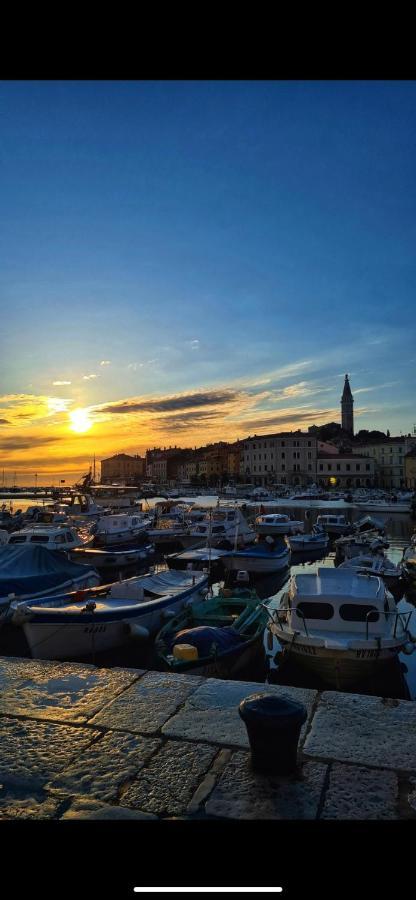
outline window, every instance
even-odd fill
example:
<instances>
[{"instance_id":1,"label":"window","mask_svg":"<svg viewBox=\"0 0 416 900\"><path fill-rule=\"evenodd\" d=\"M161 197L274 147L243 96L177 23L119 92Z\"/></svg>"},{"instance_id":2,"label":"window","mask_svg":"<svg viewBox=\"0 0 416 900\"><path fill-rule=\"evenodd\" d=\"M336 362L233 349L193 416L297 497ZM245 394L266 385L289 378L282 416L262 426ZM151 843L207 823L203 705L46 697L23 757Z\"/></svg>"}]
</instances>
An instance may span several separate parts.
<instances>
[{"instance_id":1,"label":"window","mask_svg":"<svg viewBox=\"0 0 416 900\"><path fill-rule=\"evenodd\" d=\"M327 465L327 470L330 471L332 470L332 464L330 463L328 464Z\"/></svg>"},{"instance_id":2,"label":"window","mask_svg":"<svg viewBox=\"0 0 416 900\"><path fill-rule=\"evenodd\" d=\"M338 463L336 466L337 471L341 471L341 465Z\"/></svg>"},{"instance_id":3,"label":"window","mask_svg":"<svg viewBox=\"0 0 416 900\"><path fill-rule=\"evenodd\" d=\"M340 608L339 613L342 620L353 622L377 622L379 619L379 613L375 607L369 605L353 604L343 604Z\"/></svg>"},{"instance_id":4,"label":"window","mask_svg":"<svg viewBox=\"0 0 416 900\"><path fill-rule=\"evenodd\" d=\"M30 541L33 542L41 543L45 543L49 541L49 536L47 535L36 534L31 536Z\"/></svg>"},{"instance_id":5,"label":"window","mask_svg":"<svg viewBox=\"0 0 416 900\"><path fill-rule=\"evenodd\" d=\"M318 602L299 602L296 608L297 613L302 619L302 613L306 620L311 619L328 620L332 618L335 613L331 604Z\"/></svg>"},{"instance_id":6,"label":"window","mask_svg":"<svg viewBox=\"0 0 416 900\"><path fill-rule=\"evenodd\" d=\"M61 544L65 543L65 534L57 534L55 537L55 543L59 544L63 543Z\"/></svg>"},{"instance_id":7,"label":"window","mask_svg":"<svg viewBox=\"0 0 416 900\"><path fill-rule=\"evenodd\" d=\"M312 453L310 452L308 452L308 459L311 459L312 457Z\"/></svg>"},{"instance_id":8,"label":"window","mask_svg":"<svg viewBox=\"0 0 416 900\"><path fill-rule=\"evenodd\" d=\"M360 464L356 464L356 471L360 471Z\"/></svg>"},{"instance_id":9,"label":"window","mask_svg":"<svg viewBox=\"0 0 416 900\"><path fill-rule=\"evenodd\" d=\"M9 544L13 544L26 542L26 535L14 535L16 536L11 536L8 542Z\"/></svg>"},{"instance_id":10,"label":"window","mask_svg":"<svg viewBox=\"0 0 416 900\"><path fill-rule=\"evenodd\" d=\"M319 467L320 471L323 471L323 464L321 463L320 462Z\"/></svg>"},{"instance_id":11,"label":"window","mask_svg":"<svg viewBox=\"0 0 416 900\"><path fill-rule=\"evenodd\" d=\"M312 445L311 441L308 441L308 447L311 447Z\"/></svg>"},{"instance_id":12,"label":"window","mask_svg":"<svg viewBox=\"0 0 416 900\"><path fill-rule=\"evenodd\" d=\"M366 471L369 471L370 469L370 464L366 464Z\"/></svg>"},{"instance_id":13,"label":"window","mask_svg":"<svg viewBox=\"0 0 416 900\"><path fill-rule=\"evenodd\" d=\"M281 444L282 447L286 446L285 445L285 441L282 441Z\"/></svg>"},{"instance_id":14,"label":"window","mask_svg":"<svg viewBox=\"0 0 416 900\"><path fill-rule=\"evenodd\" d=\"M351 467L350 464L346 464L346 470L349 471L350 471Z\"/></svg>"},{"instance_id":15,"label":"window","mask_svg":"<svg viewBox=\"0 0 416 900\"><path fill-rule=\"evenodd\" d=\"M310 464L308 464L308 470L312 470L312 465Z\"/></svg>"},{"instance_id":16,"label":"window","mask_svg":"<svg viewBox=\"0 0 416 900\"><path fill-rule=\"evenodd\" d=\"M281 467L284 472L285 469L285 462L284 464L283 462Z\"/></svg>"},{"instance_id":17,"label":"window","mask_svg":"<svg viewBox=\"0 0 416 900\"><path fill-rule=\"evenodd\" d=\"M285 457L285 452L283 452L281 454L283 460Z\"/></svg>"}]
</instances>

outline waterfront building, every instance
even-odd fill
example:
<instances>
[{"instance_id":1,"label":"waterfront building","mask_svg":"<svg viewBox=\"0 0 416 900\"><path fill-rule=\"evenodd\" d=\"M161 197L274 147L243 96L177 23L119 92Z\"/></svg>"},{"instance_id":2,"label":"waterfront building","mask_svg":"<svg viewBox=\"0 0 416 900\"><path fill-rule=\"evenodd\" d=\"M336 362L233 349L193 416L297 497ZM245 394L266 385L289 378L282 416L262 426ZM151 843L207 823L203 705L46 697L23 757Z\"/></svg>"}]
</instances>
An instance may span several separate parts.
<instances>
[{"instance_id":1,"label":"waterfront building","mask_svg":"<svg viewBox=\"0 0 416 900\"><path fill-rule=\"evenodd\" d=\"M374 486L375 480L375 460L365 455L360 455L354 452L321 452L317 456L317 472L316 479L319 486L343 489Z\"/></svg>"},{"instance_id":2,"label":"waterfront building","mask_svg":"<svg viewBox=\"0 0 416 900\"><path fill-rule=\"evenodd\" d=\"M303 485L312 484L316 477L317 445L317 438L308 433L297 431L277 433L250 437L244 441L244 450L243 475L246 480L260 486L276 483L292 485Z\"/></svg>"},{"instance_id":3,"label":"waterfront building","mask_svg":"<svg viewBox=\"0 0 416 900\"><path fill-rule=\"evenodd\" d=\"M399 489L406 486L405 457L416 445L416 435L409 436L390 437L382 438L369 442L358 443L353 448L354 454L363 455L374 459L376 464L375 478L377 486L384 489Z\"/></svg>"},{"instance_id":4,"label":"waterfront building","mask_svg":"<svg viewBox=\"0 0 416 900\"><path fill-rule=\"evenodd\" d=\"M409 450L406 454L404 459L405 465L405 483L406 487L411 489L416 490L416 446Z\"/></svg>"},{"instance_id":5,"label":"waterfront building","mask_svg":"<svg viewBox=\"0 0 416 900\"><path fill-rule=\"evenodd\" d=\"M348 376L346 373L343 392L341 400L341 419L342 429L352 437L353 437L354 433L353 405L354 401L349 382Z\"/></svg>"},{"instance_id":6,"label":"waterfront building","mask_svg":"<svg viewBox=\"0 0 416 900\"><path fill-rule=\"evenodd\" d=\"M136 483L143 477L145 469L145 460L138 455L132 456L121 453L101 461L101 484L105 484L118 483L127 485Z\"/></svg>"}]
</instances>

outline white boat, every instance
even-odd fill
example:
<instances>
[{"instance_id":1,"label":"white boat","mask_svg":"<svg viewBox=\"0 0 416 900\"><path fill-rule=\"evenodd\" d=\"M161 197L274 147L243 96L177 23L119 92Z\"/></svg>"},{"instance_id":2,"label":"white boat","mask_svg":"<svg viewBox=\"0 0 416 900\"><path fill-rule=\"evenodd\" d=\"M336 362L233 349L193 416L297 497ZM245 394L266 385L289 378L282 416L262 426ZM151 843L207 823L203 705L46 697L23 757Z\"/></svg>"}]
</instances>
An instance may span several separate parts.
<instances>
[{"instance_id":1,"label":"white boat","mask_svg":"<svg viewBox=\"0 0 416 900\"><path fill-rule=\"evenodd\" d=\"M147 534L149 539L158 546L168 547L171 545L182 545L182 538L186 538L189 533L189 528L187 524L169 516L168 518L159 517L155 525L154 525L147 530Z\"/></svg>"},{"instance_id":2,"label":"white boat","mask_svg":"<svg viewBox=\"0 0 416 900\"><path fill-rule=\"evenodd\" d=\"M318 516L316 522L317 525L322 527L329 535L334 534L338 534L343 535L349 533L353 530L352 524L346 519L344 515L323 514Z\"/></svg>"},{"instance_id":3,"label":"white boat","mask_svg":"<svg viewBox=\"0 0 416 900\"><path fill-rule=\"evenodd\" d=\"M289 589L282 597L279 608L271 612L271 620L267 626L278 645L302 666L313 671L326 683L341 691L365 680L397 656L400 651L412 653L416 646L409 630L409 621L413 611L402 613L397 611L393 597L379 577L357 574L351 569L340 570L320 567L315 573L295 575L291 578Z\"/></svg>"},{"instance_id":4,"label":"white boat","mask_svg":"<svg viewBox=\"0 0 416 900\"><path fill-rule=\"evenodd\" d=\"M413 589L416 585L416 531L412 536L410 545L403 551L402 568L407 582Z\"/></svg>"},{"instance_id":5,"label":"white boat","mask_svg":"<svg viewBox=\"0 0 416 900\"><path fill-rule=\"evenodd\" d=\"M105 506L97 504L90 494L80 494L74 493L68 500L68 502L58 502L53 505L56 513L61 514L81 520L95 519L105 514L106 510Z\"/></svg>"},{"instance_id":6,"label":"white boat","mask_svg":"<svg viewBox=\"0 0 416 900\"><path fill-rule=\"evenodd\" d=\"M133 507L140 512L142 508L138 501L140 494L139 488L133 486L115 485L92 485L89 489L91 495L94 501L101 506L119 510L127 510Z\"/></svg>"},{"instance_id":7,"label":"white boat","mask_svg":"<svg viewBox=\"0 0 416 900\"><path fill-rule=\"evenodd\" d=\"M367 500L355 500L353 504L361 509L386 513L411 513L411 502L404 502L389 500L365 499Z\"/></svg>"},{"instance_id":8,"label":"white boat","mask_svg":"<svg viewBox=\"0 0 416 900\"><path fill-rule=\"evenodd\" d=\"M304 521L291 519L288 515L275 513L260 515L255 520L254 528L258 534L273 535L278 534L285 535L287 534L292 535L304 532Z\"/></svg>"},{"instance_id":9,"label":"white boat","mask_svg":"<svg viewBox=\"0 0 416 900\"><path fill-rule=\"evenodd\" d=\"M210 546L222 549L230 549L234 547L244 547L255 540L256 534L247 521L239 507L235 506L219 505L206 512L203 521L190 526L187 534L180 537L180 542L184 548L192 546Z\"/></svg>"},{"instance_id":10,"label":"white boat","mask_svg":"<svg viewBox=\"0 0 416 900\"><path fill-rule=\"evenodd\" d=\"M126 545L135 543L146 536L152 524L151 519L139 513L135 515L118 514L114 515L104 516L92 527L91 532L94 536L94 545L98 547L114 547L118 545Z\"/></svg>"},{"instance_id":11,"label":"white boat","mask_svg":"<svg viewBox=\"0 0 416 900\"><path fill-rule=\"evenodd\" d=\"M300 552L305 553L309 551L322 550L326 550L328 546L330 539L327 533L319 526L313 526L311 534L292 535L288 538L289 544L292 552Z\"/></svg>"},{"instance_id":12,"label":"white boat","mask_svg":"<svg viewBox=\"0 0 416 900\"><path fill-rule=\"evenodd\" d=\"M389 542L375 531L370 531L352 535L348 535L337 539L334 543L335 548L336 560L352 559L360 555L370 553L373 555L379 553L383 554L385 549L389 549Z\"/></svg>"},{"instance_id":13,"label":"white boat","mask_svg":"<svg viewBox=\"0 0 416 900\"><path fill-rule=\"evenodd\" d=\"M103 568L108 568L116 570L122 567L142 564L143 566L153 558L155 553L155 546L152 544L146 544L139 547L125 550L105 550L97 548L77 548L70 552L70 559L75 562L84 565L90 565L99 570Z\"/></svg>"},{"instance_id":14,"label":"white boat","mask_svg":"<svg viewBox=\"0 0 416 900\"><path fill-rule=\"evenodd\" d=\"M239 571L244 570L250 573L261 574L271 574L283 570L289 565L290 559L290 548L285 538L281 536L274 539L269 535L263 540L257 541L249 547L241 550L234 550L230 551L223 556L221 561L224 568L230 571Z\"/></svg>"},{"instance_id":15,"label":"white boat","mask_svg":"<svg viewBox=\"0 0 416 900\"><path fill-rule=\"evenodd\" d=\"M42 525L33 525L29 527L24 527L19 531L10 533L8 540L8 545L43 545L50 550L58 550L66 552L77 547L85 547L90 545L93 539L89 531L82 535L74 528L64 524L62 525L57 524L52 526Z\"/></svg>"},{"instance_id":16,"label":"white boat","mask_svg":"<svg viewBox=\"0 0 416 900\"><path fill-rule=\"evenodd\" d=\"M168 570L157 574L148 574L117 582L97 590L50 597L44 600L30 600L15 607L12 620L14 624L22 626L33 658L48 659L70 659L93 655L130 642L133 638L144 641L159 630L166 621L178 613L186 604L202 598L207 590L208 578L203 572L181 572Z\"/></svg>"}]
</instances>

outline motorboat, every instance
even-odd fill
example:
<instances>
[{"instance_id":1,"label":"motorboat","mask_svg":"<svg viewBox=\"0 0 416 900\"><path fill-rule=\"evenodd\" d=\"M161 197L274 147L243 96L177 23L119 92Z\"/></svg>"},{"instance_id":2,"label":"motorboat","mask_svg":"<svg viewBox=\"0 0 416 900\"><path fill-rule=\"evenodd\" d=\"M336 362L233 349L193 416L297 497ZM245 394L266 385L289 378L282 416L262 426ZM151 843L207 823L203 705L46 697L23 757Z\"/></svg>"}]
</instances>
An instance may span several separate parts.
<instances>
[{"instance_id":1,"label":"motorboat","mask_svg":"<svg viewBox=\"0 0 416 900\"><path fill-rule=\"evenodd\" d=\"M121 545L137 544L138 541L146 539L147 535L152 524L151 519L140 513L133 515L129 515L121 513L102 517L91 527L91 533L94 537L94 546L101 547L113 547Z\"/></svg>"},{"instance_id":2,"label":"motorboat","mask_svg":"<svg viewBox=\"0 0 416 900\"><path fill-rule=\"evenodd\" d=\"M236 506L228 506L224 504L217 506L206 512L203 521L190 526L187 534L180 537L180 542L184 548L194 545L217 547L221 549L230 549L234 547L244 547L255 540L256 534L248 523L241 509Z\"/></svg>"},{"instance_id":3,"label":"motorboat","mask_svg":"<svg viewBox=\"0 0 416 900\"><path fill-rule=\"evenodd\" d=\"M205 547L191 548L179 552L168 554L165 558L167 564L169 568L181 570L190 568L196 571L201 571L206 570L209 574L211 581L219 581L223 575L223 567L222 562L223 558L229 551L216 548Z\"/></svg>"},{"instance_id":4,"label":"motorboat","mask_svg":"<svg viewBox=\"0 0 416 900\"><path fill-rule=\"evenodd\" d=\"M389 589L393 594L402 593L401 586L403 577L401 566L396 566L382 551L374 554L362 554L356 557L346 559L339 567L338 571L346 569L354 569L358 574L375 575L381 577Z\"/></svg>"},{"instance_id":5,"label":"motorboat","mask_svg":"<svg viewBox=\"0 0 416 900\"><path fill-rule=\"evenodd\" d=\"M287 568L290 562L290 548L288 542L284 536L272 536L268 535L264 539L260 539L250 546L240 550L231 550L222 557L222 564L227 571L239 571L244 570L250 573L263 575L275 573Z\"/></svg>"},{"instance_id":6,"label":"motorboat","mask_svg":"<svg viewBox=\"0 0 416 900\"><path fill-rule=\"evenodd\" d=\"M344 515L327 514L322 514L317 517L316 524L324 529L330 536L333 534L344 535L352 532L353 526L346 518Z\"/></svg>"},{"instance_id":7,"label":"motorboat","mask_svg":"<svg viewBox=\"0 0 416 900\"><path fill-rule=\"evenodd\" d=\"M416 531L412 536L410 545L404 550L403 554L402 563L401 563L404 576L406 581L413 590L416 586Z\"/></svg>"},{"instance_id":8,"label":"motorboat","mask_svg":"<svg viewBox=\"0 0 416 900\"><path fill-rule=\"evenodd\" d=\"M14 624L22 626L33 658L50 659L68 659L93 656L97 653L129 643L132 639L146 641L161 628L162 624L181 610L185 604L201 599L208 587L208 578L204 573L178 572L170 571L151 573L124 580L90 591L80 591L52 596L46 599L30 599L15 606L12 620Z\"/></svg>"},{"instance_id":9,"label":"motorboat","mask_svg":"<svg viewBox=\"0 0 416 900\"><path fill-rule=\"evenodd\" d=\"M106 507L96 503L91 494L81 494L73 493L66 502L58 502L53 505L56 513L79 520L92 520L97 519L106 513Z\"/></svg>"},{"instance_id":10,"label":"motorboat","mask_svg":"<svg viewBox=\"0 0 416 900\"><path fill-rule=\"evenodd\" d=\"M66 524L45 525L39 524L25 527L20 530L10 534L8 540L8 545L43 545L50 550L56 550L67 552L78 547L85 547L90 545L93 540L91 533L87 531L82 535L77 529Z\"/></svg>"},{"instance_id":11,"label":"motorboat","mask_svg":"<svg viewBox=\"0 0 416 900\"><path fill-rule=\"evenodd\" d=\"M139 488L133 486L119 485L101 484L99 485L90 485L89 491L94 501L100 506L114 510L123 511L129 510L131 515L135 511L142 511L142 507L138 500L140 493Z\"/></svg>"},{"instance_id":12,"label":"motorboat","mask_svg":"<svg viewBox=\"0 0 416 900\"><path fill-rule=\"evenodd\" d=\"M78 565L68 559L65 555L58 551L48 549L42 545L11 546L7 544L0 547L0 619L4 618L13 604L18 601L23 601L27 599L40 598L54 594L58 591L93 587L99 585L100 577L93 566Z\"/></svg>"},{"instance_id":13,"label":"motorboat","mask_svg":"<svg viewBox=\"0 0 416 900\"><path fill-rule=\"evenodd\" d=\"M304 521L291 519L288 515L284 514L273 513L256 516L254 527L256 532L263 535L289 534L290 535L303 533L304 529Z\"/></svg>"},{"instance_id":14,"label":"motorboat","mask_svg":"<svg viewBox=\"0 0 416 900\"><path fill-rule=\"evenodd\" d=\"M96 570L107 569L117 570L124 567L135 565L140 565L144 566L154 559L155 553L155 546L152 544L144 544L139 547L123 550L107 550L96 548L77 548L70 552L70 559L73 561L83 565L92 565Z\"/></svg>"},{"instance_id":15,"label":"motorboat","mask_svg":"<svg viewBox=\"0 0 416 900\"><path fill-rule=\"evenodd\" d=\"M366 532L371 530L379 532L380 534L385 533L386 528L387 520L381 519L370 515L366 515L357 520L352 523L352 528L354 532Z\"/></svg>"},{"instance_id":16,"label":"motorboat","mask_svg":"<svg viewBox=\"0 0 416 900\"><path fill-rule=\"evenodd\" d=\"M394 599L381 578L371 575L357 574L354 569L336 569L320 567L316 572L292 576L288 591L283 594L278 608L270 612L270 620L267 626L277 644L277 653L289 654L300 665L314 672L327 684L342 691L364 681L396 657L402 650L411 654L416 646L409 630L409 622L413 611L402 613L397 611Z\"/></svg>"},{"instance_id":17,"label":"motorboat","mask_svg":"<svg viewBox=\"0 0 416 900\"><path fill-rule=\"evenodd\" d=\"M339 538L334 542L335 550L335 560L336 564L345 559L351 559L360 555L370 553L374 555L379 553L384 555L384 550L389 549L389 543L385 537L381 536L376 531L371 531L358 534L349 535Z\"/></svg>"},{"instance_id":18,"label":"motorboat","mask_svg":"<svg viewBox=\"0 0 416 900\"><path fill-rule=\"evenodd\" d=\"M164 668L172 672L197 674L207 677L230 678L238 676L250 665L254 663L262 652L262 639L267 619L267 613L256 592L246 588L237 588L233 590L224 588L216 595L195 603L185 609L162 627L155 640L155 648L160 662Z\"/></svg>"},{"instance_id":19,"label":"motorboat","mask_svg":"<svg viewBox=\"0 0 416 900\"><path fill-rule=\"evenodd\" d=\"M289 546L292 552L303 553L318 550L326 550L330 541L329 537L322 527L314 525L310 534L292 535L288 537Z\"/></svg>"}]
</instances>

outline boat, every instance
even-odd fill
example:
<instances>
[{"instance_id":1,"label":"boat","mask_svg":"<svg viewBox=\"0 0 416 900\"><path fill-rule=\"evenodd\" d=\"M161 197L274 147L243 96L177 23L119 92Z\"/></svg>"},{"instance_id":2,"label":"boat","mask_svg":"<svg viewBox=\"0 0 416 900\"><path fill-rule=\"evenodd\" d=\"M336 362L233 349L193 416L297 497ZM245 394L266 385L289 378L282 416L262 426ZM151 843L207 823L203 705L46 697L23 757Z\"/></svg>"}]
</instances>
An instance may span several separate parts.
<instances>
[{"instance_id":1,"label":"boat","mask_svg":"<svg viewBox=\"0 0 416 900\"><path fill-rule=\"evenodd\" d=\"M339 690L344 690L363 682L396 657L403 650L407 653L413 653L415 644L409 630L409 623L413 610L405 613L398 612L393 597L379 577L359 574L349 568L344 570L319 567L315 573L292 576L288 591L283 594L278 608L270 612L270 620L267 627L280 648L301 666L313 671L327 684Z\"/></svg>"},{"instance_id":2,"label":"boat","mask_svg":"<svg viewBox=\"0 0 416 900\"><path fill-rule=\"evenodd\" d=\"M58 502L54 504L54 508L58 514L60 513L72 518L79 520L97 519L106 513L106 507L98 504L94 501L93 497L89 494L74 493L65 501Z\"/></svg>"},{"instance_id":3,"label":"boat","mask_svg":"<svg viewBox=\"0 0 416 900\"><path fill-rule=\"evenodd\" d=\"M411 502L400 502L394 499L390 500L365 499L367 500L355 500L353 504L361 509L370 510L374 510L378 512L389 513L411 513Z\"/></svg>"},{"instance_id":4,"label":"boat","mask_svg":"<svg viewBox=\"0 0 416 900\"><path fill-rule=\"evenodd\" d=\"M288 537L289 546L292 552L304 553L317 550L326 550L330 541L329 537L322 527L314 525L310 534L292 535Z\"/></svg>"},{"instance_id":5,"label":"boat","mask_svg":"<svg viewBox=\"0 0 416 900\"><path fill-rule=\"evenodd\" d=\"M173 546L183 546L182 539L186 539L189 533L189 526L169 516L167 519L159 517L156 524L148 529L147 534L148 538L161 549L170 548Z\"/></svg>"},{"instance_id":6,"label":"boat","mask_svg":"<svg viewBox=\"0 0 416 900\"><path fill-rule=\"evenodd\" d=\"M7 544L0 546L0 619L8 613L9 608L17 601L48 596L59 591L92 587L100 584L100 578L95 568L78 565L69 560L61 552L48 549L42 545L11 546Z\"/></svg>"},{"instance_id":7,"label":"boat","mask_svg":"<svg viewBox=\"0 0 416 900\"><path fill-rule=\"evenodd\" d=\"M48 525L36 524L28 526L10 534L8 540L8 545L47 545L47 550L56 550L67 552L78 547L85 547L92 544L93 538L89 530L82 534L75 528L65 524L56 523L55 525Z\"/></svg>"},{"instance_id":8,"label":"boat","mask_svg":"<svg viewBox=\"0 0 416 900\"><path fill-rule=\"evenodd\" d=\"M191 547L183 551L170 554L165 557L166 562L169 568L181 570L190 568L196 571L206 570L209 574L211 581L220 581L223 574L222 558L230 551L209 547L195 548Z\"/></svg>"},{"instance_id":9,"label":"boat","mask_svg":"<svg viewBox=\"0 0 416 900\"><path fill-rule=\"evenodd\" d=\"M222 563L225 569L229 571L239 571L244 570L250 573L257 574L271 574L285 569L290 564L290 548L285 537L277 535L273 537L269 535L264 538L257 541L251 546L240 550L235 549L226 553L222 558Z\"/></svg>"},{"instance_id":10,"label":"boat","mask_svg":"<svg viewBox=\"0 0 416 900\"><path fill-rule=\"evenodd\" d=\"M351 523L354 532L366 532L371 530L383 534L385 533L387 521L389 521L367 515Z\"/></svg>"},{"instance_id":11,"label":"boat","mask_svg":"<svg viewBox=\"0 0 416 900\"><path fill-rule=\"evenodd\" d=\"M267 613L256 592L247 588L231 590L225 588L216 595L194 604L177 615L160 630L154 642L158 658L165 668L172 672L196 674L211 677L232 678L240 674L249 665L255 662L262 651L262 639L267 619Z\"/></svg>"},{"instance_id":12,"label":"boat","mask_svg":"<svg viewBox=\"0 0 416 900\"><path fill-rule=\"evenodd\" d=\"M131 515L135 511L142 511L142 507L138 500L140 493L139 488L133 486L101 484L99 485L89 485L89 491L93 499L100 506L120 511L125 511L129 510Z\"/></svg>"},{"instance_id":13,"label":"boat","mask_svg":"<svg viewBox=\"0 0 416 900\"><path fill-rule=\"evenodd\" d=\"M344 535L353 531L353 525L342 515L328 514L318 515L316 522L317 525L322 527L329 535L335 534Z\"/></svg>"},{"instance_id":14,"label":"boat","mask_svg":"<svg viewBox=\"0 0 416 900\"><path fill-rule=\"evenodd\" d=\"M384 550L389 548L389 542L375 531L371 531L350 535L339 538L334 542L335 550L335 565L346 559L351 559L360 555L370 553L373 555L379 553L384 553Z\"/></svg>"},{"instance_id":15,"label":"boat","mask_svg":"<svg viewBox=\"0 0 416 900\"><path fill-rule=\"evenodd\" d=\"M274 514L265 514L257 516L254 526L256 533L268 535L283 534L298 534L304 532L304 521L291 519L288 515L284 514L272 513Z\"/></svg>"},{"instance_id":16,"label":"boat","mask_svg":"<svg viewBox=\"0 0 416 900\"><path fill-rule=\"evenodd\" d=\"M346 569L354 569L358 574L373 575L381 577L389 589L394 595L403 593L401 588L403 575L401 566L397 566L382 552L371 554L361 554L353 558L349 558L338 567L338 571Z\"/></svg>"},{"instance_id":17,"label":"boat","mask_svg":"<svg viewBox=\"0 0 416 900\"><path fill-rule=\"evenodd\" d=\"M195 525L191 525L187 534L180 537L180 543L185 548L192 546L210 546L222 549L230 549L235 546L244 547L255 540L256 534L248 523L241 509L235 505L229 506L222 504L215 507L206 512L203 520Z\"/></svg>"},{"instance_id":18,"label":"boat","mask_svg":"<svg viewBox=\"0 0 416 900\"><path fill-rule=\"evenodd\" d=\"M12 622L22 627L33 658L67 660L80 657L87 657L129 643L134 639L146 641L159 630L164 622L175 615L186 604L201 599L208 586L208 579L204 573L164 571L156 574L152 573L124 580L93 590L55 595L42 600L35 599L14 606Z\"/></svg>"},{"instance_id":19,"label":"boat","mask_svg":"<svg viewBox=\"0 0 416 900\"><path fill-rule=\"evenodd\" d=\"M137 542L146 539L151 525L151 519L139 513L136 515L127 515L122 513L120 514L110 515L101 517L91 528L91 533L94 537L94 546L101 547L114 547L121 545L137 544Z\"/></svg>"},{"instance_id":20,"label":"boat","mask_svg":"<svg viewBox=\"0 0 416 900\"><path fill-rule=\"evenodd\" d=\"M412 589L416 588L416 533L415 531L411 538L411 543L403 552L402 563L401 563L403 574L407 583Z\"/></svg>"},{"instance_id":21,"label":"boat","mask_svg":"<svg viewBox=\"0 0 416 900\"><path fill-rule=\"evenodd\" d=\"M91 565L98 570L108 568L117 570L123 567L140 564L145 565L154 558L155 552L155 546L152 544L145 544L138 547L125 550L105 550L97 548L77 548L70 552L69 556L72 561L85 565Z\"/></svg>"}]
</instances>

